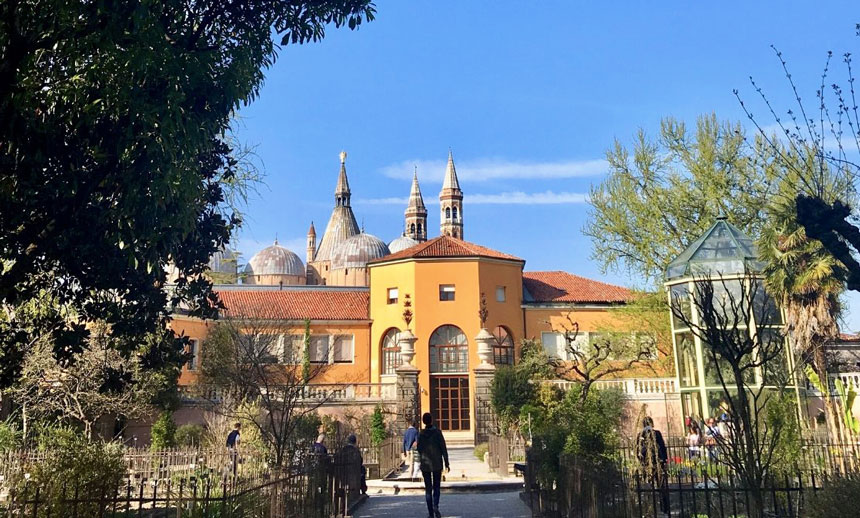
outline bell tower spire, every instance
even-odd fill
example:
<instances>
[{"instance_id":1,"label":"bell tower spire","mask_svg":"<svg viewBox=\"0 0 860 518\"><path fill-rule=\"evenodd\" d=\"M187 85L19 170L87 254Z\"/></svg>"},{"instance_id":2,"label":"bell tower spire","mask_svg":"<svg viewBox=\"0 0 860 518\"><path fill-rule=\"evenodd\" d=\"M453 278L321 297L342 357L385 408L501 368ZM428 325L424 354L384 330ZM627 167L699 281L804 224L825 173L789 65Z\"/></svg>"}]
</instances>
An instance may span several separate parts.
<instances>
[{"instance_id":1,"label":"bell tower spire","mask_svg":"<svg viewBox=\"0 0 860 518\"><path fill-rule=\"evenodd\" d=\"M351 194L347 177L345 165L347 154L345 151L341 151L339 156L341 165L335 192L335 197L336 207L349 207Z\"/></svg>"},{"instance_id":2,"label":"bell tower spire","mask_svg":"<svg viewBox=\"0 0 860 518\"><path fill-rule=\"evenodd\" d=\"M427 211L424 203L417 176L417 165L414 171L408 205L405 212L405 230L404 235L412 238L420 242L427 241Z\"/></svg>"},{"instance_id":3,"label":"bell tower spire","mask_svg":"<svg viewBox=\"0 0 860 518\"><path fill-rule=\"evenodd\" d=\"M463 217L462 210L463 194L459 184L454 163L452 151L449 149L448 160L444 179L442 189L439 195L441 213L440 234L454 237L459 239L463 239Z\"/></svg>"}]
</instances>

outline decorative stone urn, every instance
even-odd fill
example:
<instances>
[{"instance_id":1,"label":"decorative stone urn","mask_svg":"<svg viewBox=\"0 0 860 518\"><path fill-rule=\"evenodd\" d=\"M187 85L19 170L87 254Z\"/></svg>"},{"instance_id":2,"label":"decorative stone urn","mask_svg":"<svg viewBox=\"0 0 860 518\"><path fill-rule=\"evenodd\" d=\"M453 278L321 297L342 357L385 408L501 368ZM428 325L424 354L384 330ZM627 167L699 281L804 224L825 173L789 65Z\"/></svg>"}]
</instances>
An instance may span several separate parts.
<instances>
[{"instance_id":1,"label":"decorative stone urn","mask_svg":"<svg viewBox=\"0 0 860 518\"><path fill-rule=\"evenodd\" d=\"M408 329L407 329L399 333L398 343L400 348L400 354L402 361L402 365L410 365L415 355L415 342L417 341L417 337Z\"/></svg>"},{"instance_id":2,"label":"decorative stone urn","mask_svg":"<svg viewBox=\"0 0 860 518\"><path fill-rule=\"evenodd\" d=\"M483 327L475 338L477 345L477 353L482 367L493 366L493 342L495 341L495 337L486 329Z\"/></svg>"}]
</instances>

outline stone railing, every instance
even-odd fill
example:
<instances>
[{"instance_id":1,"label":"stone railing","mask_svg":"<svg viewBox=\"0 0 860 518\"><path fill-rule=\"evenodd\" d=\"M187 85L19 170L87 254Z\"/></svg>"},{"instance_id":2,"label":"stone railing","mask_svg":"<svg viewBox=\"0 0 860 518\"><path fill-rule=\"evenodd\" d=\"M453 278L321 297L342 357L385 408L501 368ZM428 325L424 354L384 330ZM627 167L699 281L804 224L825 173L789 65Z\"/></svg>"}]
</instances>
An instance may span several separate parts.
<instances>
[{"instance_id":1,"label":"stone railing","mask_svg":"<svg viewBox=\"0 0 860 518\"><path fill-rule=\"evenodd\" d=\"M601 389L618 389L629 398L634 399L643 399L662 398L664 394L672 394L676 392L675 378L628 378L622 379L601 380L594 383L594 387ZM567 390L578 382L563 380L554 380L549 382L565 390Z\"/></svg>"},{"instance_id":2,"label":"stone railing","mask_svg":"<svg viewBox=\"0 0 860 518\"><path fill-rule=\"evenodd\" d=\"M341 384L311 384L304 387L289 388L290 391L301 390L300 400L310 403L346 403L350 402L363 403L394 401L396 397L396 385L391 383L345 383ZM223 400L226 393L222 388L215 386L193 385L179 386L180 397L187 402L219 402Z\"/></svg>"},{"instance_id":3,"label":"stone railing","mask_svg":"<svg viewBox=\"0 0 860 518\"><path fill-rule=\"evenodd\" d=\"M841 372L837 373L830 373L829 377L831 394L838 395L834 381L839 378L842 381L846 388L853 388L855 391L860 392L860 372ZM806 389L813 394L819 396L821 395L817 388L807 380L806 383Z\"/></svg>"}]
</instances>

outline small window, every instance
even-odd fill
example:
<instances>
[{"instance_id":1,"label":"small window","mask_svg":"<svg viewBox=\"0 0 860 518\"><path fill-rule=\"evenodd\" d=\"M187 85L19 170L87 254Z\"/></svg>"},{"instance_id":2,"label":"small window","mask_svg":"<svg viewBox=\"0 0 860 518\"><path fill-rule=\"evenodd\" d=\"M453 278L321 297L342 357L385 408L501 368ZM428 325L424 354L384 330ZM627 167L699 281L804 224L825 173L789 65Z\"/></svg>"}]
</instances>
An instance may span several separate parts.
<instances>
[{"instance_id":1,"label":"small window","mask_svg":"<svg viewBox=\"0 0 860 518\"><path fill-rule=\"evenodd\" d=\"M455 285L439 285L439 301L455 301Z\"/></svg>"},{"instance_id":2,"label":"small window","mask_svg":"<svg viewBox=\"0 0 860 518\"><path fill-rule=\"evenodd\" d=\"M329 345L329 335L315 335L310 337L310 343L309 358L311 363L328 363Z\"/></svg>"},{"instance_id":3,"label":"small window","mask_svg":"<svg viewBox=\"0 0 860 518\"><path fill-rule=\"evenodd\" d=\"M387 293L387 304L396 304L398 301L398 288L388 288Z\"/></svg>"},{"instance_id":4,"label":"small window","mask_svg":"<svg viewBox=\"0 0 860 518\"><path fill-rule=\"evenodd\" d=\"M456 221L457 221L458 217L458 211L457 207L454 207L453 210L453 220Z\"/></svg>"},{"instance_id":5,"label":"small window","mask_svg":"<svg viewBox=\"0 0 860 518\"><path fill-rule=\"evenodd\" d=\"M187 349L187 353L191 356L186 365L186 369L189 371L194 371L198 370L199 366L199 341L196 339L192 339L188 341Z\"/></svg>"},{"instance_id":6,"label":"small window","mask_svg":"<svg viewBox=\"0 0 860 518\"><path fill-rule=\"evenodd\" d=\"M411 234L413 234L414 235L416 231L416 225L413 223L410 228L411 230Z\"/></svg>"},{"instance_id":7,"label":"small window","mask_svg":"<svg viewBox=\"0 0 860 518\"><path fill-rule=\"evenodd\" d=\"M423 224L419 223L417 228L418 230L418 234L419 236L422 235L422 225Z\"/></svg>"},{"instance_id":8,"label":"small window","mask_svg":"<svg viewBox=\"0 0 860 518\"><path fill-rule=\"evenodd\" d=\"M353 363L353 335L339 335L334 338L333 353L333 359L334 363Z\"/></svg>"},{"instance_id":9,"label":"small window","mask_svg":"<svg viewBox=\"0 0 860 518\"><path fill-rule=\"evenodd\" d=\"M496 301L499 302L505 302L506 300L506 287L504 286L497 286L496 289Z\"/></svg>"},{"instance_id":10,"label":"small window","mask_svg":"<svg viewBox=\"0 0 860 518\"><path fill-rule=\"evenodd\" d=\"M446 207L445 211L446 217L446 219L451 219L451 209L450 207Z\"/></svg>"}]
</instances>

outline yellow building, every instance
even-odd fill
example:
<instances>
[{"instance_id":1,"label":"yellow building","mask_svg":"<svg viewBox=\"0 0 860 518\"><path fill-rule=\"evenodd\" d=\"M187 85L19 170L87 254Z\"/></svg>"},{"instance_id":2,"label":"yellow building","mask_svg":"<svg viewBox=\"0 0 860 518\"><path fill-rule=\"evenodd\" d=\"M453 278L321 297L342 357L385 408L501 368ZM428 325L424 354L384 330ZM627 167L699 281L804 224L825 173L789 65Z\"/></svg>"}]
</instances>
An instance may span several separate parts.
<instances>
[{"instance_id":1,"label":"yellow building","mask_svg":"<svg viewBox=\"0 0 860 518\"><path fill-rule=\"evenodd\" d=\"M614 319L608 310L631 299L630 290L557 271L525 272L526 260L463 240L463 195L450 154L440 197L440 236L427 241L427 213L415 172L401 236L388 244L358 229L350 204L350 191L342 153L333 214L318 248L313 225L308 234L307 269L293 253L274 244L250 261L245 284L220 285L215 288L226 308L226 318L233 312L252 314L263 309L292 347L302 339L305 318L311 321L311 362L328 364L323 374L314 383L351 388L334 390L344 397L333 400L327 411L362 402L390 402L398 393L398 368L404 366L401 334L407 327L403 311L409 306L413 315L408 327L415 340L410 368L417 371L418 409L432 412L452 441L473 442L487 416L479 409L480 384L486 385L494 365L516 363L523 338L540 341L550 354L565 359L564 338L561 331L570 317L579 324L580 340L607 327ZM184 368L180 384L195 383L200 354L211 324L176 315L173 329L190 337L195 358ZM653 381L639 380L625 385L627 393L658 394L660 398L673 391L673 377ZM491 333L489 365L478 355L482 328ZM483 306L487 310L485 323L479 313Z\"/></svg>"}]
</instances>

